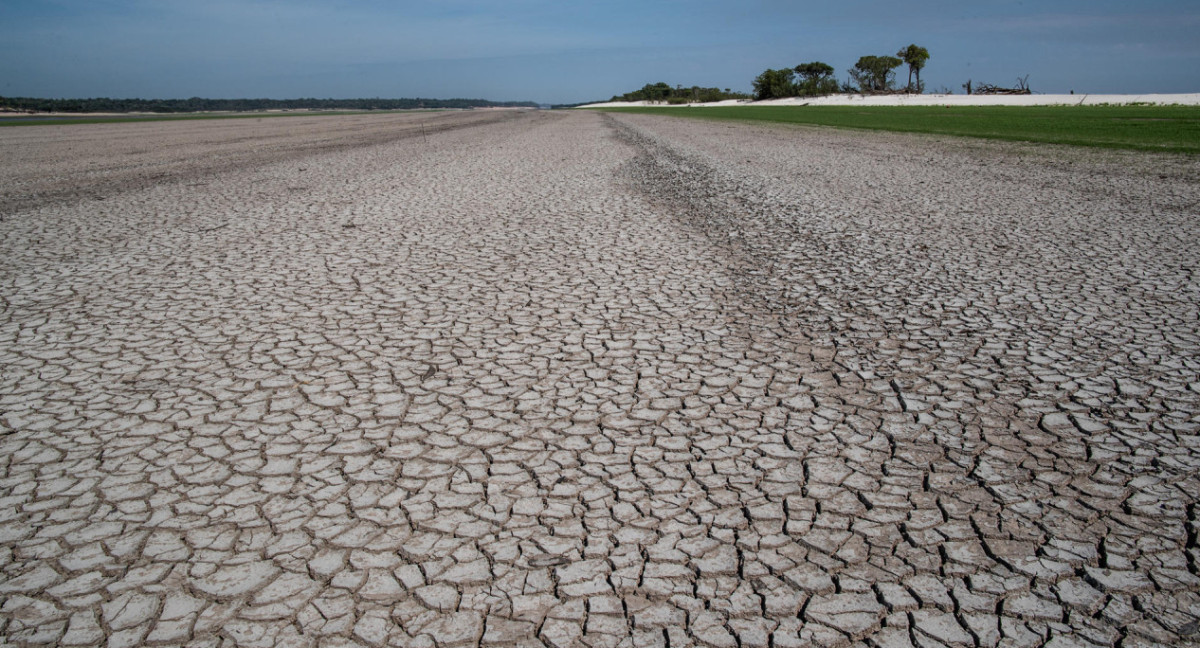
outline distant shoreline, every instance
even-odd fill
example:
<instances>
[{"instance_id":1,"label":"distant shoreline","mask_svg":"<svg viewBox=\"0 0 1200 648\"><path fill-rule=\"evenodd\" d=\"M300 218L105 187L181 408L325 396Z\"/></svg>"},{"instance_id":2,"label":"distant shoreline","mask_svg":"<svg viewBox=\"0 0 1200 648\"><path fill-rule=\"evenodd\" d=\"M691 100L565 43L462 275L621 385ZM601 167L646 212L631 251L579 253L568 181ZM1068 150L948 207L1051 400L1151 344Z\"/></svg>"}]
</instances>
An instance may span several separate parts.
<instances>
[{"instance_id":1,"label":"distant shoreline","mask_svg":"<svg viewBox=\"0 0 1200 648\"><path fill-rule=\"evenodd\" d=\"M259 98L211 98L193 97L185 99L125 98L96 97L92 98L52 98L0 96L0 110L7 112L84 114L89 113L142 113L169 114L192 113L226 113L325 111L381 111L423 109L461 109L507 107L522 107L537 108L539 104L529 101L496 101L484 99L375 98L328 99L308 98L277 99Z\"/></svg>"},{"instance_id":2,"label":"distant shoreline","mask_svg":"<svg viewBox=\"0 0 1200 648\"><path fill-rule=\"evenodd\" d=\"M212 115L216 116L235 115L276 114L315 114L338 113L402 112L440 110L450 110L425 108L376 110L328 109L284 109L207 111L181 112L163 112L141 111L116 112L112 111L82 112L58 111L37 111L15 110L7 108L0 108L0 117L18 117L23 116L40 117L144 117L182 115Z\"/></svg>"},{"instance_id":3,"label":"distant shoreline","mask_svg":"<svg viewBox=\"0 0 1200 648\"><path fill-rule=\"evenodd\" d=\"M505 110L532 110L532 107L487 106L468 108L417 108L372 110L350 109L277 109L233 111L157 112L140 111L120 112L70 112L58 111L34 112L0 108L0 119L17 118L141 118L208 116L216 117L235 116L317 115L340 114L376 114L419 112L437 112L474 110L478 111Z\"/></svg>"},{"instance_id":4,"label":"distant shoreline","mask_svg":"<svg viewBox=\"0 0 1200 648\"><path fill-rule=\"evenodd\" d=\"M274 110L252 111L211 111L191 113L156 113L140 112L118 113L77 113L49 112L37 113L0 111L0 128L9 127L95 124L141 123L173 121L218 120L257 120L283 118L389 115L412 113L487 112L535 110L527 107L485 107L481 108L430 108L363 111L355 110Z\"/></svg>"}]
</instances>

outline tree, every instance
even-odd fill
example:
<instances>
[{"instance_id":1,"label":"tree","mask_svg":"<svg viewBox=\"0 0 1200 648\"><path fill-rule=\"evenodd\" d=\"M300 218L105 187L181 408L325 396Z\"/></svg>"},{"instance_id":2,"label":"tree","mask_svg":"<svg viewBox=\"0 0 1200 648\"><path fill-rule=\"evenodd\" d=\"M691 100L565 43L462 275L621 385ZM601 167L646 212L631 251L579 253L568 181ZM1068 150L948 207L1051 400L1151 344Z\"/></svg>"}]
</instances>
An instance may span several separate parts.
<instances>
[{"instance_id":1,"label":"tree","mask_svg":"<svg viewBox=\"0 0 1200 648\"><path fill-rule=\"evenodd\" d=\"M651 101L664 101L671 95L671 87L664 82L659 82L655 84L646 84L641 91L644 95L644 100Z\"/></svg>"},{"instance_id":2,"label":"tree","mask_svg":"<svg viewBox=\"0 0 1200 648\"><path fill-rule=\"evenodd\" d=\"M911 43L907 48L904 48L897 52L897 56L901 58L908 67L909 72L908 87L908 91L912 93L912 79L914 72L916 73L918 93L922 88L920 80L920 71L924 66L930 55L927 49Z\"/></svg>"},{"instance_id":3,"label":"tree","mask_svg":"<svg viewBox=\"0 0 1200 648\"><path fill-rule=\"evenodd\" d=\"M803 80L799 85L798 90L801 95L813 96L834 93L838 91L838 84L832 76L835 68L825 63L816 61L797 65L794 69Z\"/></svg>"},{"instance_id":4,"label":"tree","mask_svg":"<svg viewBox=\"0 0 1200 648\"><path fill-rule=\"evenodd\" d=\"M794 81L794 70L785 68L777 70L771 69L766 70L755 79L753 83L756 99L760 100L765 99L789 97L796 95L796 87Z\"/></svg>"},{"instance_id":5,"label":"tree","mask_svg":"<svg viewBox=\"0 0 1200 648\"><path fill-rule=\"evenodd\" d=\"M794 70L807 81L826 77L832 75L834 71L833 67L825 63L818 61L799 64Z\"/></svg>"},{"instance_id":6,"label":"tree","mask_svg":"<svg viewBox=\"0 0 1200 648\"><path fill-rule=\"evenodd\" d=\"M864 93L875 92L883 92L892 88L894 81L894 69L903 63L901 59L889 56L864 56L859 59L854 68L849 70L850 75L859 85L859 90Z\"/></svg>"}]
</instances>

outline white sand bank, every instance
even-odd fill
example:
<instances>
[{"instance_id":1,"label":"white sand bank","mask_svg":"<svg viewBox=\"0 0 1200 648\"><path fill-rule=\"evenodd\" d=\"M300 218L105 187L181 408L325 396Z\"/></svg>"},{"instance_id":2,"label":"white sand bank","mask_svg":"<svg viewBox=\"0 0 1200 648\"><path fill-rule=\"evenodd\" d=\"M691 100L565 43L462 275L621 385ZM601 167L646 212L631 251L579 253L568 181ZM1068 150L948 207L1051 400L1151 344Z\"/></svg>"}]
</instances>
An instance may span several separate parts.
<instances>
[{"instance_id":1,"label":"white sand bank","mask_svg":"<svg viewBox=\"0 0 1200 648\"><path fill-rule=\"evenodd\" d=\"M671 105L653 102L603 102L580 107L586 108L648 106L673 107L700 107L734 105L765 106L786 105L834 106L845 105L876 106L988 106L997 105L1014 106L1093 105L1108 104L1123 105L1141 103L1160 105L1200 105L1200 93L1185 94L1145 94L1135 95L1091 94L977 95L956 95L934 94L910 95L837 95L818 97L776 99L753 102L733 100L700 104Z\"/></svg>"}]
</instances>

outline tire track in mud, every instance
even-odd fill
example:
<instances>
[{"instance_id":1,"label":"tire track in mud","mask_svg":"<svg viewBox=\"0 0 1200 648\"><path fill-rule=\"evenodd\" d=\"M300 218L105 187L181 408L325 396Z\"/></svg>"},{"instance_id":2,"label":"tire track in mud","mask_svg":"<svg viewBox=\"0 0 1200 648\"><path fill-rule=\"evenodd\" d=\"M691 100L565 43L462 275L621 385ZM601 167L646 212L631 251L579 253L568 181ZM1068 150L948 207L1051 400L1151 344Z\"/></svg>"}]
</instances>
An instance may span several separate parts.
<instances>
[{"instance_id":1,"label":"tire track in mud","mask_svg":"<svg viewBox=\"0 0 1200 648\"><path fill-rule=\"evenodd\" d=\"M1187 601L1197 599L1193 509L1199 483L1187 441L1195 431L1160 439L1152 451L1146 443L1147 410L1163 412L1183 404L1173 398L1129 408L1129 396L1148 396L1161 371L1132 369L1101 347L1072 356L1055 352L1054 324L1039 321L1046 309L1033 309L1031 321L1019 322L993 306L1001 300L973 280L1002 264L985 257L980 273L953 277L933 317L918 300L871 304L889 285L861 269L886 267L892 251L871 241L877 233L823 217L809 201L793 200L768 173L754 177L729 159L756 156L754 148L701 151L673 139L664 122L608 117L619 136L640 152L625 174L629 182L722 249L743 293L781 329L783 339L808 339L835 378L833 395L814 390L812 398L855 418L855 407L891 390L894 409L859 422L888 438L890 452L859 468L868 474L904 474L903 464L918 470L902 488L937 503L936 527L968 524L976 538L969 551L998 564L1024 595L1072 609L1068 594L1084 584L1103 593L1104 610L1130 604L1141 614L1108 617L1096 611L1094 618L1112 637L1129 638L1133 627L1152 634L1188 627ZM1166 546L1137 560L1123 558L1123 577L1136 580L1160 560L1185 568L1160 577L1166 582L1186 572L1189 593L1178 600L1166 593L1128 596L1098 573L1108 573L1111 540L1144 535L1162 539ZM1036 380L1038 368L1049 365L1082 383L1048 397ZM953 560L965 547L952 541L937 551L940 578L965 572ZM988 644L986 631L954 596L956 621L980 644ZM926 544L907 528L922 516L915 506L902 530L905 542L915 548ZM1149 502L1171 512L1170 516L1126 517ZM1135 455L1149 452L1163 456L1152 478ZM1092 612L1080 609L1080 614L1061 613L1074 626ZM1130 199L1122 195L1105 186L1104 193L1116 204ZM944 274L931 255L917 263ZM1188 393L1186 370L1174 389ZM957 223L932 234L971 228ZM1159 619L1153 609L1168 610L1169 622ZM1194 396L1183 412L1197 410ZM797 292L796 280L810 282ZM835 166L823 175L837 177ZM871 494L856 494L867 504Z\"/></svg>"}]
</instances>

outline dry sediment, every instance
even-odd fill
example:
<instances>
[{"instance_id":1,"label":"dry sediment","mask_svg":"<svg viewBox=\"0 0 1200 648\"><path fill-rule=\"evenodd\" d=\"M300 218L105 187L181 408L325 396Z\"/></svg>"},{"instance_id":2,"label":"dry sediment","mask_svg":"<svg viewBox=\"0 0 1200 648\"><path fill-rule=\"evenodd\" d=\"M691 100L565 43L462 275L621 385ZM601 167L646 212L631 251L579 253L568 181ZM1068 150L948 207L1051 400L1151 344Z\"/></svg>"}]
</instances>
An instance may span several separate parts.
<instances>
[{"instance_id":1,"label":"dry sediment","mask_svg":"<svg viewBox=\"0 0 1200 648\"><path fill-rule=\"evenodd\" d=\"M734 125L642 116L521 112L419 137L404 118L315 118L276 152L230 140L264 134L220 121L153 125L159 146L88 172L139 125L5 129L0 137L21 163L5 168L0 280L0 633L12 645L843 645L1182 645L1197 638L1200 354L1196 161L1180 158L799 128ZM37 185L37 155L56 160L51 185ZM77 136L89 153L64 161L57 154ZM145 164L170 171L158 181L138 170Z\"/></svg>"},{"instance_id":2,"label":"dry sediment","mask_svg":"<svg viewBox=\"0 0 1200 648\"><path fill-rule=\"evenodd\" d=\"M55 203L67 203L83 200L99 200L131 190L149 188L162 183L187 180L197 187L222 171L240 171L258 165L409 138L425 138L431 133L517 118L520 112L505 110L392 113L381 115L241 117L226 119L60 126L8 127L0 137L6 154L0 158L0 214Z\"/></svg>"}]
</instances>

